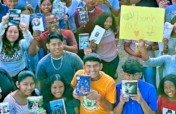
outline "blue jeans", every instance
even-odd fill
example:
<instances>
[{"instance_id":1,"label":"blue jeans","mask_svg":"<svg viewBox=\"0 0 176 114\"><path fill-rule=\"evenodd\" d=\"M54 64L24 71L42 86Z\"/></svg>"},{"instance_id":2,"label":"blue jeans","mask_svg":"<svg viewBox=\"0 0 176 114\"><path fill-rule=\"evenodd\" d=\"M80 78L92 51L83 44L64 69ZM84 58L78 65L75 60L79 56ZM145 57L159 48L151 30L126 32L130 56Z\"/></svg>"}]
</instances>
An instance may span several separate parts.
<instances>
[{"instance_id":1,"label":"blue jeans","mask_svg":"<svg viewBox=\"0 0 176 114\"><path fill-rule=\"evenodd\" d=\"M145 81L155 86L156 89L156 67L144 67L143 74Z\"/></svg>"}]
</instances>

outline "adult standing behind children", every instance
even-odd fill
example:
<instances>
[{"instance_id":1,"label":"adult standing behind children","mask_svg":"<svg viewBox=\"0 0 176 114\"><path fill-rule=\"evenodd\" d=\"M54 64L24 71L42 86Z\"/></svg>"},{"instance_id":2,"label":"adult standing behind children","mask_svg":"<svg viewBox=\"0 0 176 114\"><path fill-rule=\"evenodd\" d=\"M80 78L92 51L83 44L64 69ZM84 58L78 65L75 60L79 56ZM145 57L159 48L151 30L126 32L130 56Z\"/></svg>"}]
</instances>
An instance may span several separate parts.
<instances>
[{"instance_id":1,"label":"adult standing behind children","mask_svg":"<svg viewBox=\"0 0 176 114\"><path fill-rule=\"evenodd\" d=\"M90 92L88 92L84 93L88 95L84 96L77 97L76 89L74 90L73 95L75 98L80 100L80 113L83 114L93 114L91 113L100 114L110 114L110 110L111 112L113 108L113 105L116 101L116 96L115 81L109 76L103 72L101 70L103 66L101 59L97 54L93 53L88 53L90 54L85 55L83 60L84 62L84 69L82 70L77 71L71 83L71 84L74 88L76 85L76 76L81 74L82 75L90 75L91 79L90 86Z\"/></svg>"},{"instance_id":2,"label":"adult standing behind children","mask_svg":"<svg viewBox=\"0 0 176 114\"><path fill-rule=\"evenodd\" d=\"M141 80L140 79L142 75L143 67L138 61L134 60L127 60L122 67L122 68L124 72L124 77L125 79L130 81L131 80L138 80L138 86L137 93L136 95L132 95L129 99L129 97L124 97L124 95L122 92L122 83L120 83L116 85L117 97L117 101L115 105L114 112L114 114L151 114L155 114L155 111L157 111L157 96L156 91L154 86Z\"/></svg>"},{"instance_id":3,"label":"adult standing behind children","mask_svg":"<svg viewBox=\"0 0 176 114\"><path fill-rule=\"evenodd\" d=\"M40 36L40 32L38 31L34 31L34 38L29 48L29 52L30 56L34 56L39 52L40 48L43 48L44 52L44 55L47 55L48 51L47 47L46 46L47 38L49 34L53 32L57 32L62 34L63 38L64 45L63 45L64 50L76 53L78 52L77 42L76 42L73 32L69 30L58 29L58 26L59 22L55 14L49 13L46 15L45 16L45 26L47 30L48 31L43 32Z\"/></svg>"},{"instance_id":4,"label":"adult standing behind children","mask_svg":"<svg viewBox=\"0 0 176 114\"><path fill-rule=\"evenodd\" d=\"M83 65L83 63L81 59L74 53L66 51L63 51L64 47L63 37L60 33L56 32L51 32L47 39L47 43L46 45L50 53L40 60L37 67L37 79L39 80L39 84L40 88L42 87L43 83L47 77L52 75L55 74L60 74L64 79L66 84L70 83L74 75L75 71L82 69Z\"/></svg>"},{"instance_id":5,"label":"adult standing behind children","mask_svg":"<svg viewBox=\"0 0 176 114\"><path fill-rule=\"evenodd\" d=\"M7 15L3 17L2 22L0 25L0 66L4 68L11 76L16 83L17 75L18 73L26 68L25 59L25 51L28 49L33 37L32 36L30 32L28 30L26 24L22 23L20 23L19 27L17 26L8 26L6 29L5 26L8 23L9 15L8 13ZM23 38L24 36L24 40Z\"/></svg>"}]
</instances>

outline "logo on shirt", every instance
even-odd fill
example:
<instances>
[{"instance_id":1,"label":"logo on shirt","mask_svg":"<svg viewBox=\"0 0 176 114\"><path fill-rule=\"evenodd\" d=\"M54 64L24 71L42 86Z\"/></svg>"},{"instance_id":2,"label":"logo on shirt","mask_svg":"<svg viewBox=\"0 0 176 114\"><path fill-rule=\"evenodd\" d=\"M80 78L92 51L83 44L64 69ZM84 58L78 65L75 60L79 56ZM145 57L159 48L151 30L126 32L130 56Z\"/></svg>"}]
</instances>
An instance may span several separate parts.
<instances>
[{"instance_id":1,"label":"logo on shirt","mask_svg":"<svg viewBox=\"0 0 176 114\"><path fill-rule=\"evenodd\" d=\"M82 101L81 106L83 106L85 110L89 112L93 112L95 110L99 110L100 108L101 107L97 107L97 103L99 103L95 100L92 100L88 99L85 95L83 98L82 96L82 99L83 103ZM92 90L89 91L93 92L98 93L98 91L90 89Z\"/></svg>"}]
</instances>

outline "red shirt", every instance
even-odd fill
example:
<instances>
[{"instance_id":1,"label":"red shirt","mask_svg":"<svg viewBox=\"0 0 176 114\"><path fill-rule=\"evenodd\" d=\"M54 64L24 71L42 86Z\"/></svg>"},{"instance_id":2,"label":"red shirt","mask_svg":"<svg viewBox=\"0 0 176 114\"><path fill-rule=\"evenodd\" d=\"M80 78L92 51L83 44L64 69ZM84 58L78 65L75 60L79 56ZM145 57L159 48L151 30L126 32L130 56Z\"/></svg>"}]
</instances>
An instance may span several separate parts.
<instances>
[{"instance_id":1,"label":"red shirt","mask_svg":"<svg viewBox=\"0 0 176 114\"><path fill-rule=\"evenodd\" d=\"M171 101L167 98L168 97L164 95L160 95L158 98L157 104L158 106L158 111L161 112L162 112L163 108L171 109L172 110L176 111L176 101Z\"/></svg>"},{"instance_id":2,"label":"red shirt","mask_svg":"<svg viewBox=\"0 0 176 114\"><path fill-rule=\"evenodd\" d=\"M64 45L65 44L69 46L73 46L78 44L77 43L74 35L72 31L70 30L66 30L60 29L60 33L62 34L63 38ZM47 54L47 50L48 50L46 46L47 40L47 36L48 38L49 32L47 31L43 32L37 39L37 44L39 48L43 48L44 52L44 56L45 55Z\"/></svg>"},{"instance_id":3,"label":"red shirt","mask_svg":"<svg viewBox=\"0 0 176 114\"><path fill-rule=\"evenodd\" d=\"M89 33L90 34L92 32L93 28L92 29L93 24L96 19L103 11L103 10L97 7L96 6L94 12L90 13L89 11L88 13L89 21L87 22L86 27L82 28L81 29L79 33ZM75 13L75 21L77 28L81 27L79 25L77 11Z\"/></svg>"}]
</instances>

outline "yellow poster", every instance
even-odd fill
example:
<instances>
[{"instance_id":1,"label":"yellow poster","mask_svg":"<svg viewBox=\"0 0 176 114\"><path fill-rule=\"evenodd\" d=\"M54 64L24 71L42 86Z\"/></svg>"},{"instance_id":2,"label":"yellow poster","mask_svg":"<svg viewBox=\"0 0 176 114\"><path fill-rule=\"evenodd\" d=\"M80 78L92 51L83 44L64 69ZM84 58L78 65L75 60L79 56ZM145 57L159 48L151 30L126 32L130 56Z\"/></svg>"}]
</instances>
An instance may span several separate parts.
<instances>
[{"instance_id":1,"label":"yellow poster","mask_svg":"<svg viewBox=\"0 0 176 114\"><path fill-rule=\"evenodd\" d=\"M136 6L122 6L121 9L120 26L120 39L137 40L141 39L154 42L162 42L163 37L163 33L164 21L165 10L161 8L141 7L137 6Z\"/></svg>"}]
</instances>

